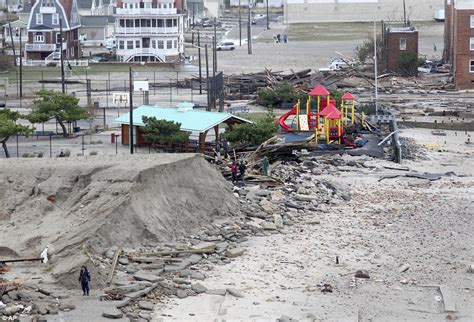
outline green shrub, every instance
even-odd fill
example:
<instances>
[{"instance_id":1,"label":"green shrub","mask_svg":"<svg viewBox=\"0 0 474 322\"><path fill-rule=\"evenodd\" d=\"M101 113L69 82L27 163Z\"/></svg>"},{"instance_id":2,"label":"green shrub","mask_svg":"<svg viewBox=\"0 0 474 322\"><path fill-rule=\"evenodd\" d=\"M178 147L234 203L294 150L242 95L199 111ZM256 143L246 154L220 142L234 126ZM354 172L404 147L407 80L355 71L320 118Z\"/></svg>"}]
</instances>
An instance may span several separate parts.
<instances>
[{"instance_id":1,"label":"green shrub","mask_svg":"<svg viewBox=\"0 0 474 322\"><path fill-rule=\"evenodd\" d=\"M96 151L90 151L89 155L94 156L92 155L96 155L99 153Z\"/></svg>"},{"instance_id":2,"label":"green shrub","mask_svg":"<svg viewBox=\"0 0 474 322\"><path fill-rule=\"evenodd\" d=\"M300 92L296 91L290 83L285 81L277 85L275 89L267 88L261 88L257 90L257 103L264 106L271 108L279 105L284 102L294 102L301 96Z\"/></svg>"},{"instance_id":3,"label":"green shrub","mask_svg":"<svg viewBox=\"0 0 474 322\"><path fill-rule=\"evenodd\" d=\"M416 76L418 73L418 67L419 67L421 62L423 62L418 59L418 55L414 53L402 53L399 58L398 61L398 69L399 73L403 76Z\"/></svg>"},{"instance_id":4,"label":"green shrub","mask_svg":"<svg viewBox=\"0 0 474 322\"><path fill-rule=\"evenodd\" d=\"M71 151L67 149L64 151L64 157L70 157L71 153Z\"/></svg>"},{"instance_id":5,"label":"green shrub","mask_svg":"<svg viewBox=\"0 0 474 322\"><path fill-rule=\"evenodd\" d=\"M238 124L234 126L231 130L226 131L223 135L223 137L233 144L240 146L254 145L258 145L262 143L272 137L275 132L277 131L278 127L275 121L275 116L272 110L269 110L265 117L259 120L252 124Z\"/></svg>"},{"instance_id":6,"label":"green shrub","mask_svg":"<svg viewBox=\"0 0 474 322\"><path fill-rule=\"evenodd\" d=\"M22 156L22 158L28 158L29 157L29 153L23 153Z\"/></svg>"},{"instance_id":7,"label":"green shrub","mask_svg":"<svg viewBox=\"0 0 474 322\"><path fill-rule=\"evenodd\" d=\"M39 152L37 155L38 158L42 158L44 154L42 153L44 152Z\"/></svg>"}]
</instances>

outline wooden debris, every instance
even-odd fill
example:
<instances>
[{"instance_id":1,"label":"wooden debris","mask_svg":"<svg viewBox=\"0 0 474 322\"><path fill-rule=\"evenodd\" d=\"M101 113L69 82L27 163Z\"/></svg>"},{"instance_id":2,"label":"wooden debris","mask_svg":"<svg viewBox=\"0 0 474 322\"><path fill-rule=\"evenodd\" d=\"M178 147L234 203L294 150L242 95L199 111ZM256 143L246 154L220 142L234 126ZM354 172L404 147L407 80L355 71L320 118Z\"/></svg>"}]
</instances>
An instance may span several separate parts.
<instances>
[{"instance_id":1,"label":"wooden debris","mask_svg":"<svg viewBox=\"0 0 474 322\"><path fill-rule=\"evenodd\" d=\"M442 295L445 309L445 312L456 312L456 306L454 300L453 294L451 290L445 285L440 285L439 288Z\"/></svg>"},{"instance_id":2,"label":"wooden debris","mask_svg":"<svg viewBox=\"0 0 474 322\"><path fill-rule=\"evenodd\" d=\"M122 251L122 246L120 246L116 251L114 255L111 268L108 275L107 281L106 282L108 286L111 283L115 269L118 259L118 258Z\"/></svg>"}]
</instances>

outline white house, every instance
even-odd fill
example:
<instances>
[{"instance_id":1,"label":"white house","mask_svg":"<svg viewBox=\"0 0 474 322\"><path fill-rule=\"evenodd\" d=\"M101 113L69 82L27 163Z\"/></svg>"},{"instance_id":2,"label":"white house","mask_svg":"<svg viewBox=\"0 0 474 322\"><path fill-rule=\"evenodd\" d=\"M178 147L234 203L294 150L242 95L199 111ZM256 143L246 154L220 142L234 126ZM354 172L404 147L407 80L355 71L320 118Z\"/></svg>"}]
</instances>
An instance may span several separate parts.
<instances>
[{"instance_id":1,"label":"white house","mask_svg":"<svg viewBox=\"0 0 474 322\"><path fill-rule=\"evenodd\" d=\"M125 62L135 61L144 62L174 62L180 59L184 51L184 22L183 5L181 0L118 0L117 4L115 18L115 34L117 46L116 53L119 60Z\"/></svg>"}]
</instances>

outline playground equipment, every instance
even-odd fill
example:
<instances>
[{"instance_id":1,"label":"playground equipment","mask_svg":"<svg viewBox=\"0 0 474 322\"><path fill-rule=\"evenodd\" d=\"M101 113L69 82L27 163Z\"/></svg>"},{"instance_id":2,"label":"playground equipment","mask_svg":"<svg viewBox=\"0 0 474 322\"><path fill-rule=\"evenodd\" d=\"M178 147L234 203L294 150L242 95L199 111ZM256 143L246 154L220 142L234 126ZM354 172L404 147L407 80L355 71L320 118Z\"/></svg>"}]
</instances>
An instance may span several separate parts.
<instances>
[{"instance_id":1,"label":"playground equipment","mask_svg":"<svg viewBox=\"0 0 474 322\"><path fill-rule=\"evenodd\" d=\"M348 117L348 113L349 105L351 108L351 124L354 125L355 119L355 98L351 93L347 92L341 97L342 102L341 103L341 109L343 112L345 117L344 118L345 121L344 124L347 124Z\"/></svg>"},{"instance_id":2,"label":"playground equipment","mask_svg":"<svg viewBox=\"0 0 474 322\"><path fill-rule=\"evenodd\" d=\"M348 123L349 119L349 108L350 110L350 121L353 126L355 119L355 98L351 93L347 92L342 96L341 109L336 108L336 100L330 97L330 92L323 86L318 83L310 92L306 101L306 106L302 112L300 99L291 110L281 116L278 121L282 129L286 131L314 131L315 137L315 141L318 142L319 134L323 134L328 144L332 140L337 140L339 144L342 142L350 144L344 137L345 130L344 125ZM290 126L287 122L292 115L296 117ZM315 108L312 107L312 99L316 100Z\"/></svg>"}]
</instances>

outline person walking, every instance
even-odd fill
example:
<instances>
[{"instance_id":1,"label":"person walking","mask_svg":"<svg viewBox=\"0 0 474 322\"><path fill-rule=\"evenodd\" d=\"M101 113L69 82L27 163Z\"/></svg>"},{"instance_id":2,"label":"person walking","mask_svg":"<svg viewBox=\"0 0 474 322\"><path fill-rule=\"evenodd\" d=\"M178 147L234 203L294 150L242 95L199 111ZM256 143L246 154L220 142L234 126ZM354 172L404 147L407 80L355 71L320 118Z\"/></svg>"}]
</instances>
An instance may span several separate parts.
<instances>
[{"instance_id":1,"label":"person walking","mask_svg":"<svg viewBox=\"0 0 474 322\"><path fill-rule=\"evenodd\" d=\"M239 167L240 177L244 185L245 185L245 176L246 166L242 160L239 165Z\"/></svg>"},{"instance_id":2,"label":"person walking","mask_svg":"<svg viewBox=\"0 0 474 322\"><path fill-rule=\"evenodd\" d=\"M224 153L224 157L226 160L229 156L229 148L228 141L224 138L222 144Z\"/></svg>"},{"instance_id":3,"label":"person walking","mask_svg":"<svg viewBox=\"0 0 474 322\"><path fill-rule=\"evenodd\" d=\"M267 157L265 156L262 161L262 171L263 175L268 176L269 165L269 161Z\"/></svg>"},{"instance_id":4,"label":"person walking","mask_svg":"<svg viewBox=\"0 0 474 322\"><path fill-rule=\"evenodd\" d=\"M80 271L79 280L81 284L81 287L83 292L83 296L89 296L90 289L89 286L90 278L90 274L86 266L82 265Z\"/></svg>"},{"instance_id":5,"label":"person walking","mask_svg":"<svg viewBox=\"0 0 474 322\"><path fill-rule=\"evenodd\" d=\"M237 180L237 177L238 167L235 161L233 161L231 167L230 165L232 177L232 181L234 184Z\"/></svg>"}]
</instances>

